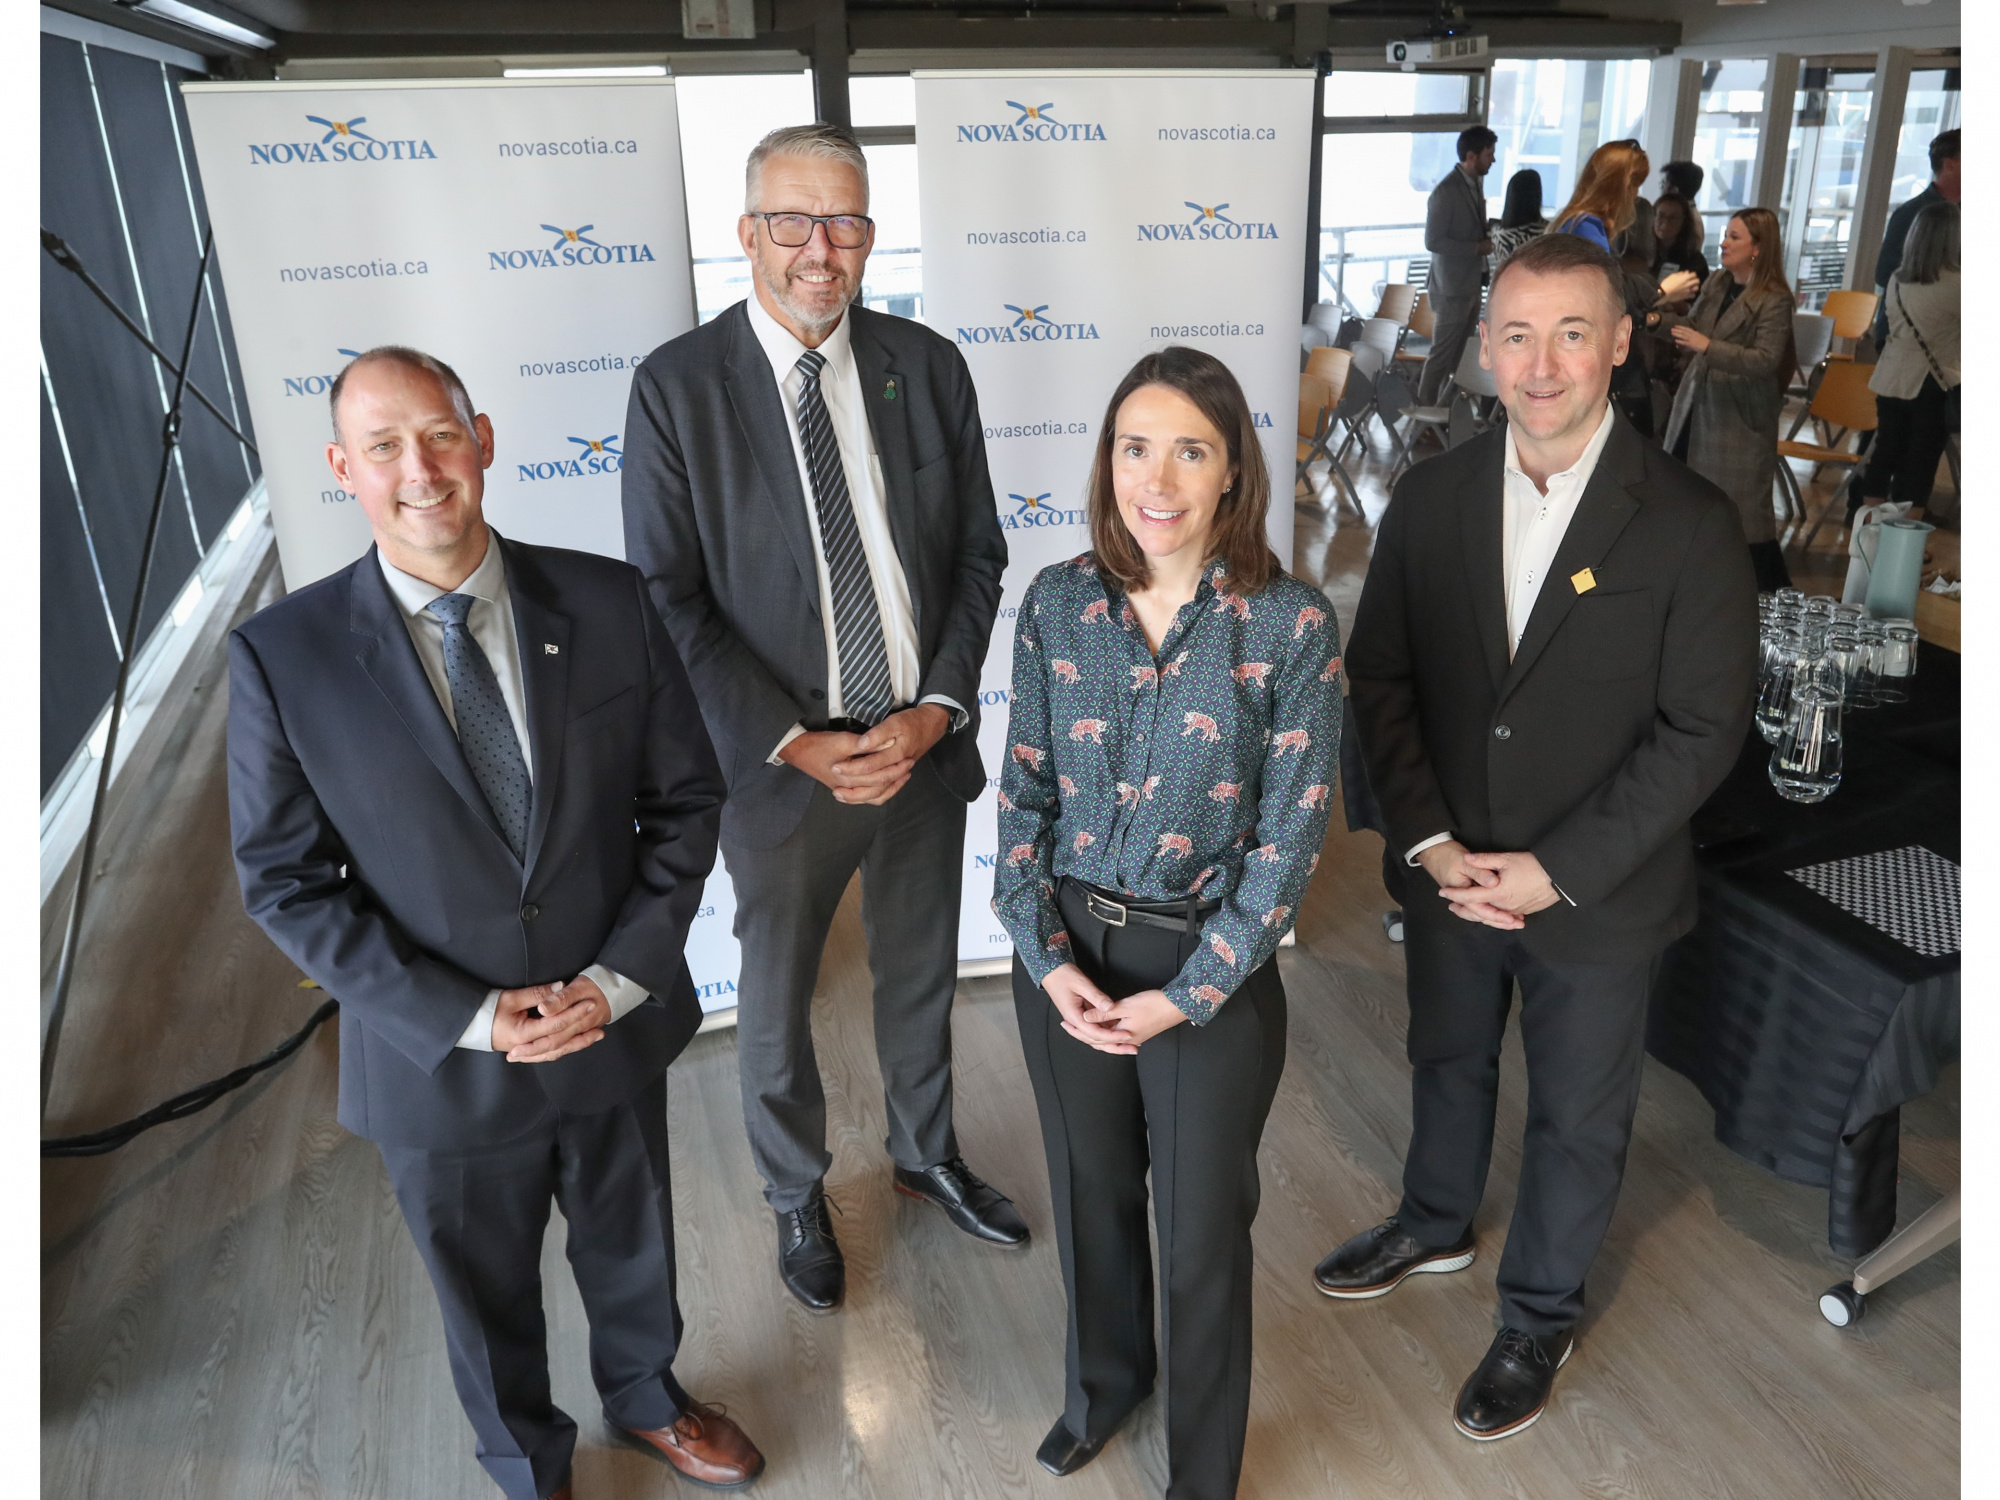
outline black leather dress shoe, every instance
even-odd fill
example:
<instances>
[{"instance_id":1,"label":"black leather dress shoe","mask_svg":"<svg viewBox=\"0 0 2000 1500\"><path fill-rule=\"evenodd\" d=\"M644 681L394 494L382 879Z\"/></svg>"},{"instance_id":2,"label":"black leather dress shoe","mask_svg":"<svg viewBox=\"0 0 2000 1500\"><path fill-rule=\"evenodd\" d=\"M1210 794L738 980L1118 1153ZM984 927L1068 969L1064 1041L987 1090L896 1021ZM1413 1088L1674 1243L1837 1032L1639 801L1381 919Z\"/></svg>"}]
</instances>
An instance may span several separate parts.
<instances>
[{"instance_id":1,"label":"black leather dress shoe","mask_svg":"<svg viewBox=\"0 0 2000 1500\"><path fill-rule=\"evenodd\" d=\"M780 1276L789 1292L811 1312L830 1313L844 1300L846 1262L833 1233L828 1201L823 1193L798 1210L777 1213Z\"/></svg>"},{"instance_id":2,"label":"black leather dress shoe","mask_svg":"<svg viewBox=\"0 0 2000 1500\"><path fill-rule=\"evenodd\" d=\"M1065 1418L1059 1417L1037 1450L1036 1459L1040 1466L1057 1477L1065 1477L1078 1471L1091 1462L1101 1452L1102 1444L1088 1444L1075 1437L1067 1427Z\"/></svg>"},{"instance_id":3,"label":"black leather dress shoe","mask_svg":"<svg viewBox=\"0 0 2000 1500\"><path fill-rule=\"evenodd\" d=\"M1008 1247L1024 1245L1029 1241L1029 1230L1011 1200L973 1174L961 1158L954 1157L918 1173L895 1167L894 1184L898 1192L939 1205L961 1231L989 1243Z\"/></svg>"},{"instance_id":4,"label":"black leather dress shoe","mask_svg":"<svg viewBox=\"0 0 2000 1500\"><path fill-rule=\"evenodd\" d=\"M1357 1300L1382 1296L1412 1274L1454 1272L1471 1264L1474 1258L1474 1238L1470 1227L1455 1245L1427 1248L1402 1231L1397 1219L1393 1218L1350 1239L1330 1253L1315 1269L1314 1282L1319 1291L1331 1297Z\"/></svg>"},{"instance_id":5,"label":"black leather dress shoe","mask_svg":"<svg viewBox=\"0 0 2000 1500\"><path fill-rule=\"evenodd\" d=\"M1541 1337L1512 1327L1503 1329L1458 1395L1454 1422L1460 1432L1478 1441L1489 1441L1512 1435L1535 1423L1546 1406L1556 1374L1574 1350L1574 1335L1570 1329Z\"/></svg>"}]
</instances>

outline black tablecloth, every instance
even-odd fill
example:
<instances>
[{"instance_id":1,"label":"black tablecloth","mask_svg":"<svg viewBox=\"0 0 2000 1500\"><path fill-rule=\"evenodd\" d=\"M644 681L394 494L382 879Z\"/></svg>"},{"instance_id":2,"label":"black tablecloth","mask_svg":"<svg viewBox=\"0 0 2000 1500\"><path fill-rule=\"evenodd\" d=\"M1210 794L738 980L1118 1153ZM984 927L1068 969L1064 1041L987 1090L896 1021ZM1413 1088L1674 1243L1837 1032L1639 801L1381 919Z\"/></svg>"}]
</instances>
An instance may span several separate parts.
<instances>
[{"instance_id":1,"label":"black tablecloth","mask_svg":"<svg viewBox=\"0 0 2000 1500\"><path fill-rule=\"evenodd\" d=\"M1825 802L1803 806L1780 799L1767 781L1770 746L1752 731L1735 771L1693 822L1700 858L1701 917L1696 930L1668 951L1654 999L1647 1044L1654 1055L1692 1080L1716 1110L1718 1140L1784 1178L1829 1188L1829 1243L1843 1257L1864 1255L1894 1229L1899 1105L1928 1091L1959 1049L1959 955L1926 958L1807 888L1787 872L1807 865L1915 844L1959 860L1959 657L1925 644L1907 702L1848 715L1843 785Z\"/></svg>"}]
</instances>

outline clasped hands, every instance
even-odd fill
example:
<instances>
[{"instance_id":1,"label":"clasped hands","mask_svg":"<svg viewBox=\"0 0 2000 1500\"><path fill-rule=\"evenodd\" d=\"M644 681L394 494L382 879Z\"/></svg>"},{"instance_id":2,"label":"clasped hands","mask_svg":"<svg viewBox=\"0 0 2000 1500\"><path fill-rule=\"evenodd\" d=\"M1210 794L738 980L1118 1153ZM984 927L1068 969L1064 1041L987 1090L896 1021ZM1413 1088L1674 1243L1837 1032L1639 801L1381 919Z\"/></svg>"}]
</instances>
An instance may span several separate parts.
<instances>
[{"instance_id":1,"label":"clasped hands","mask_svg":"<svg viewBox=\"0 0 2000 1500\"><path fill-rule=\"evenodd\" d=\"M1423 849L1416 859L1438 884L1440 897L1450 903L1455 916L1504 930L1519 930L1525 926L1525 917L1555 905L1562 897L1537 858L1531 852L1473 853L1455 839Z\"/></svg>"},{"instance_id":2,"label":"clasped hands","mask_svg":"<svg viewBox=\"0 0 2000 1500\"><path fill-rule=\"evenodd\" d=\"M1063 1029L1072 1037L1104 1053L1135 1056L1141 1044L1188 1018L1160 989L1146 990L1114 1002L1072 962L1063 964L1049 974L1042 985L1061 1015Z\"/></svg>"},{"instance_id":3,"label":"clasped hands","mask_svg":"<svg viewBox=\"0 0 2000 1500\"><path fill-rule=\"evenodd\" d=\"M602 1041L611 1018L609 1001L595 981L582 974L571 981L500 991L492 1029L492 1050L505 1053L509 1063L546 1063Z\"/></svg>"},{"instance_id":4,"label":"clasped hands","mask_svg":"<svg viewBox=\"0 0 2000 1500\"><path fill-rule=\"evenodd\" d=\"M950 714L939 704L925 703L892 714L864 734L856 735L841 731L809 731L796 736L778 752L779 758L828 787L843 804L879 806L891 800L907 782L917 761L932 748L950 727Z\"/></svg>"}]
</instances>

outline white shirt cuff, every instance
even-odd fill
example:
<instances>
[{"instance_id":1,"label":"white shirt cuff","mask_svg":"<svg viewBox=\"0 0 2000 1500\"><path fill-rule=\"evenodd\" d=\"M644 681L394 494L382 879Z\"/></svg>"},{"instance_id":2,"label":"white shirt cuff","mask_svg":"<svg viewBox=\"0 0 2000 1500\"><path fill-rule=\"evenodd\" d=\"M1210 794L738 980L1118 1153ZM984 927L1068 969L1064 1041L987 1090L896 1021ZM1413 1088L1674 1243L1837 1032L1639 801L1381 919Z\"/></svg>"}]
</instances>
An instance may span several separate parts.
<instances>
[{"instance_id":1,"label":"white shirt cuff","mask_svg":"<svg viewBox=\"0 0 2000 1500\"><path fill-rule=\"evenodd\" d=\"M950 732L956 732L964 728L969 721L969 713L953 699L941 694L926 695L919 700L919 704L936 704L947 709L951 717Z\"/></svg>"},{"instance_id":2,"label":"white shirt cuff","mask_svg":"<svg viewBox=\"0 0 2000 1500\"><path fill-rule=\"evenodd\" d=\"M617 1022L650 995L643 986L601 965L592 965L579 975L594 980L608 1002L611 1022ZM470 1050L493 1052L492 1031L501 990L491 990L455 1045Z\"/></svg>"},{"instance_id":3,"label":"white shirt cuff","mask_svg":"<svg viewBox=\"0 0 2000 1500\"><path fill-rule=\"evenodd\" d=\"M767 764L775 765L782 764L781 753L784 748L805 732L802 724L795 723L784 735L767 758Z\"/></svg>"},{"instance_id":4,"label":"white shirt cuff","mask_svg":"<svg viewBox=\"0 0 2000 1500\"><path fill-rule=\"evenodd\" d=\"M1448 831L1433 836L1411 847L1405 854L1405 865L1415 868L1418 864L1418 856L1425 850L1451 840L1454 835Z\"/></svg>"}]
</instances>

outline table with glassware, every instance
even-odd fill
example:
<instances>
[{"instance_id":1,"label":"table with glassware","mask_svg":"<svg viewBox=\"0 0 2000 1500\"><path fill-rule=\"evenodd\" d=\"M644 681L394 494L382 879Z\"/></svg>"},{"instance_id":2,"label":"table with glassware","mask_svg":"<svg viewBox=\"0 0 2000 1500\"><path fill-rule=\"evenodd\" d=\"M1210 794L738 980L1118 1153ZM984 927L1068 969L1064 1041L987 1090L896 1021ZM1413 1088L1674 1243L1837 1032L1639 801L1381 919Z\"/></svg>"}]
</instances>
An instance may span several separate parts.
<instances>
[{"instance_id":1,"label":"table with glassware","mask_svg":"<svg viewBox=\"0 0 2000 1500\"><path fill-rule=\"evenodd\" d=\"M1654 998L1647 1045L1655 1056L1693 1081L1716 1111L1716 1136L1732 1150L1784 1178L1829 1189L1829 1244L1844 1257L1866 1254L1895 1228L1899 1106L1927 1092L1959 1051L1959 657L1920 640L1909 620L1871 620L1862 606L1787 590L1760 600L1762 647L1758 714L1738 765L1693 821L1702 905L1697 928L1668 951Z\"/></svg>"}]
</instances>

